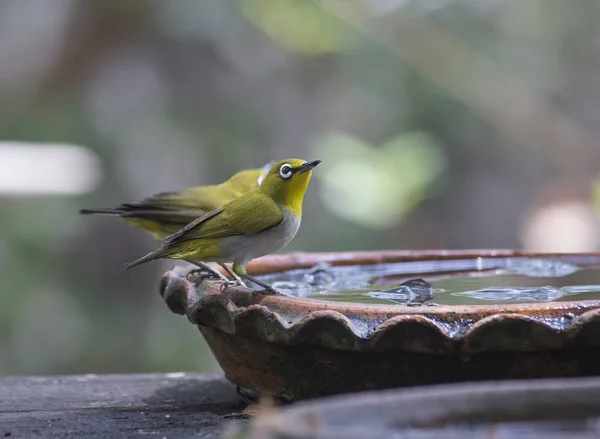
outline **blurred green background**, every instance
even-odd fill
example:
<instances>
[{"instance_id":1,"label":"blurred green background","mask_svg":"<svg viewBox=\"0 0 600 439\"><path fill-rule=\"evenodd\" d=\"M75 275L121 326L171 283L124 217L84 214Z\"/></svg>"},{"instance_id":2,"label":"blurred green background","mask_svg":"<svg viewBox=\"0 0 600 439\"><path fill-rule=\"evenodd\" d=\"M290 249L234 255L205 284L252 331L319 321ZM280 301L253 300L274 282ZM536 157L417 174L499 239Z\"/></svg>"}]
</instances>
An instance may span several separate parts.
<instances>
[{"instance_id":1,"label":"blurred green background","mask_svg":"<svg viewBox=\"0 0 600 439\"><path fill-rule=\"evenodd\" d=\"M597 206L600 201L600 137L600 3L594 0L309 0L0 0L0 14L0 374L32 374L215 370L219 368L196 330L182 317L169 313L158 294L158 277L174 264L164 260L121 273L120 265L156 247L151 237L112 218L82 217L76 212L82 207L110 207L158 192L223 181L238 170L289 157L322 160L307 195L302 229L286 251L502 247L560 251L595 251L599 245ZM56 144L76 145L80 148L59 148Z\"/></svg>"}]
</instances>

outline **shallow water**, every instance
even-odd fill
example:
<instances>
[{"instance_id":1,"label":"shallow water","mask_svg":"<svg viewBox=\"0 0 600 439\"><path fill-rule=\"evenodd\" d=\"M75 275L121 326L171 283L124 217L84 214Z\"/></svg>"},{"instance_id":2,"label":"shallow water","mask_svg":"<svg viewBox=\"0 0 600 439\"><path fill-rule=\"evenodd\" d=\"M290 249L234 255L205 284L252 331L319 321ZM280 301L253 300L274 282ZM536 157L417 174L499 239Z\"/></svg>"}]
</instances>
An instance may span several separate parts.
<instances>
[{"instance_id":1,"label":"shallow water","mask_svg":"<svg viewBox=\"0 0 600 439\"><path fill-rule=\"evenodd\" d=\"M568 260L517 258L479 258L470 260L431 261L358 266L331 267L325 263L308 270L293 270L283 273L261 277L282 293L290 296L307 297L320 300L363 303L398 304L452 304L457 305L543 302L600 299L600 260L578 260L572 257ZM577 264L594 263L594 267L579 267Z\"/></svg>"}]
</instances>

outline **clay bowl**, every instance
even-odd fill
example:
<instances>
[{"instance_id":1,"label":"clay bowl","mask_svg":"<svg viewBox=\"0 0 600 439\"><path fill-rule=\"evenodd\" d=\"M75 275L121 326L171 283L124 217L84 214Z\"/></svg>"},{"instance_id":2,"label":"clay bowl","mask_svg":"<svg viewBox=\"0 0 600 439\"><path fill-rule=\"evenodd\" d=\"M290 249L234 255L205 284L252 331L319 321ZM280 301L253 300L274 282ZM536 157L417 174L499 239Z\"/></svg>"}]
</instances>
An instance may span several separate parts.
<instances>
[{"instance_id":1,"label":"clay bowl","mask_svg":"<svg viewBox=\"0 0 600 439\"><path fill-rule=\"evenodd\" d=\"M333 302L276 295L256 295L246 288L232 287L221 293L219 281L187 279L188 267L178 266L164 275L161 284L161 294L172 312L185 315L202 333L229 380L243 387L287 400L295 400L357 391L442 383L505 379L573 377L600 374L600 300L492 305L475 305L411 306ZM265 274L300 268L309 268L323 262L339 265L364 265L397 262L417 262L434 263L436 270L427 274L414 272L420 277L448 275L456 261L463 261L474 273L488 261L505 261L509 258L529 257L539 259L550 258L583 266L600 265L600 254L541 254L499 250L479 251L396 251L275 255L262 258L249 267L252 274Z\"/></svg>"},{"instance_id":2,"label":"clay bowl","mask_svg":"<svg viewBox=\"0 0 600 439\"><path fill-rule=\"evenodd\" d=\"M559 439L590 439L600 437L600 377L528 380L457 384L377 391L323 398L294 404L281 410L271 410L257 417L246 427L230 426L226 438L265 439L275 438L312 439L357 438L385 439L395 437L421 439L520 439L532 438Z\"/></svg>"}]
</instances>

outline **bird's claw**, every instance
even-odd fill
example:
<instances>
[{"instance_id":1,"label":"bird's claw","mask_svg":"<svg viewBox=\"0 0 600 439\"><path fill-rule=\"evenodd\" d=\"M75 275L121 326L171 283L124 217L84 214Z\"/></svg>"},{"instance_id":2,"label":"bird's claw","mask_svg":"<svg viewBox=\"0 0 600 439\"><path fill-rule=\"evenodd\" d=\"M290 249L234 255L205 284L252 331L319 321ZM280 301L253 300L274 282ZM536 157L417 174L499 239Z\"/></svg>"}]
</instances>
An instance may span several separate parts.
<instances>
[{"instance_id":1,"label":"bird's claw","mask_svg":"<svg viewBox=\"0 0 600 439\"><path fill-rule=\"evenodd\" d=\"M260 289L252 289L251 291L251 295L255 296L264 295L276 295L280 294L278 291L272 288L264 288Z\"/></svg>"},{"instance_id":2,"label":"bird's claw","mask_svg":"<svg viewBox=\"0 0 600 439\"><path fill-rule=\"evenodd\" d=\"M263 289L252 289L252 295L273 295L282 294L275 290L270 284L249 275L245 274L246 275L241 276L262 288Z\"/></svg>"},{"instance_id":3,"label":"bird's claw","mask_svg":"<svg viewBox=\"0 0 600 439\"><path fill-rule=\"evenodd\" d=\"M218 278L214 273L208 270L202 268L198 268L189 271L186 275L186 280L190 282L197 283L207 279L213 279Z\"/></svg>"},{"instance_id":4,"label":"bird's claw","mask_svg":"<svg viewBox=\"0 0 600 439\"><path fill-rule=\"evenodd\" d=\"M239 282L231 280L229 280L221 283L220 288L220 292L222 293L228 289L228 288L236 286L240 286Z\"/></svg>"}]
</instances>

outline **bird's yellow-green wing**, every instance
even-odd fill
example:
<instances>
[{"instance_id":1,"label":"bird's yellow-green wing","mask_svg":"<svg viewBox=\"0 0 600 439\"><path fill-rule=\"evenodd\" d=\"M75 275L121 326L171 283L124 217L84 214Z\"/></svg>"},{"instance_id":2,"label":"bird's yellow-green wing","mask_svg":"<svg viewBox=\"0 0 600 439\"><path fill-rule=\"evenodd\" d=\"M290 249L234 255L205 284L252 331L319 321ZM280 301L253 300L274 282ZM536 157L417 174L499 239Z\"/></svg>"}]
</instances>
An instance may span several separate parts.
<instances>
[{"instance_id":1,"label":"bird's yellow-green wing","mask_svg":"<svg viewBox=\"0 0 600 439\"><path fill-rule=\"evenodd\" d=\"M280 224L283 220L283 213L273 200L259 191L253 191L235 200L222 208L213 211L196 219L177 232L165 239L165 245L172 245L178 242L197 239L219 238L238 235L252 235L267 230Z\"/></svg>"}]
</instances>

